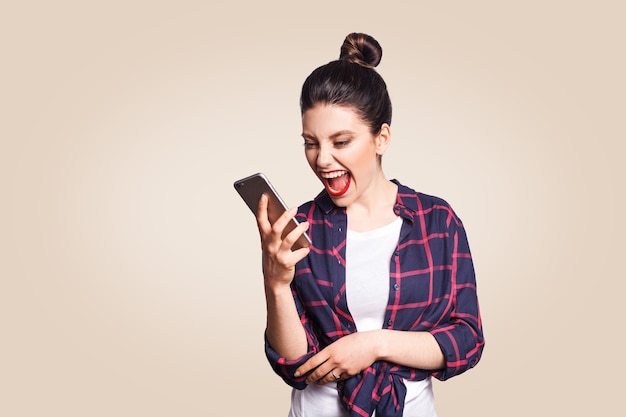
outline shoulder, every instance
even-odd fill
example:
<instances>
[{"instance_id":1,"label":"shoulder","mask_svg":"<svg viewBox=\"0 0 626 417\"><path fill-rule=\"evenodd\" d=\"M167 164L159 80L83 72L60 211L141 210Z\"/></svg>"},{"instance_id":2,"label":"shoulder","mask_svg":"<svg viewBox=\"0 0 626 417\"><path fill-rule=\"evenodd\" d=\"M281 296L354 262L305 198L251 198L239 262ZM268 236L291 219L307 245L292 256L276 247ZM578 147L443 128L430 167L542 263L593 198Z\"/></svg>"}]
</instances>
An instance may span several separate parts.
<instances>
[{"instance_id":1,"label":"shoulder","mask_svg":"<svg viewBox=\"0 0 626 417\"><path fill-rule=\"evenodd\" d=\"M454 224L458 226L462 226L462 222L455 212L451 205L444 199L440 197L416 191L410 187L402 184L396 180L392 181L398 185L398 205L413 216L429 222L435 220L443 222L448 226Z\"/></svg>"},{"instance_id":2,"label":"shoulder","mask_svg":"<svg viewBox=\"0 0 626 417\"><path fill-rule=\"evenodd\" d=\"M397 180L394 179L393 182L397 184L398 188L398 200L410 206L417 206L415 207L424 206L430 207L437 206L449 206L446 200L440 197L417 191L410 187L401 183Z\"/></svg>"}]
</instances>

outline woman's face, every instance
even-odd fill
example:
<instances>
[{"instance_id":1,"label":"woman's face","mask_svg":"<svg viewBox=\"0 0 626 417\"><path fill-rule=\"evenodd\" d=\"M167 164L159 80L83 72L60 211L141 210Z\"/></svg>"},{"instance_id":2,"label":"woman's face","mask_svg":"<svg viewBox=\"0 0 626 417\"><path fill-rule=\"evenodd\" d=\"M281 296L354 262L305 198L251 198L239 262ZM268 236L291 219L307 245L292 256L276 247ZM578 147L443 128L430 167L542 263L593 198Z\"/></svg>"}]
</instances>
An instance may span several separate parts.
<instances>
[{"instance_id":1,"label":"woman's face","mask_svg":"<svg viewBox=\"0 0 626 417\"><path fill-rule=\"evenodd\" d=\"M389 142L389 126L385 124L377 135L373 135L366 124L361 120L353 110L347 107L328 105L317 105L304 113L302 118L305 153L309 165L324 185L336 205L345 207L365 196L375 182L380 179L384 179L379 158L384 152Z\"/></svg>"}]
</instances>

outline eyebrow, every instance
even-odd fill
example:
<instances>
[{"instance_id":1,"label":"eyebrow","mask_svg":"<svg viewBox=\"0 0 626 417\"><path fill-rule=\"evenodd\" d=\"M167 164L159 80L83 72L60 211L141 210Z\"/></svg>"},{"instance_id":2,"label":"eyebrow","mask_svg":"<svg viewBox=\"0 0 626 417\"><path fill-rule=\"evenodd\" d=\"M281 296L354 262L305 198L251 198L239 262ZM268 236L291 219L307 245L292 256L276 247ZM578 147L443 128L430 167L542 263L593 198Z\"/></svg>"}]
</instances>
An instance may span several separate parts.
<instances>
[{"instance_id":1,"label":"eyebrow","mask_svg":"<svg viewBox=\"0 0 626 417\"><path fill-rule=\"evenodd\" d=\"M349 134L353 134L354 132L350 130L341 130L330 135L329 139L335 139L343 135ZM307 134L308 133L302 133L302 137L305 139L318 140L315 136Z\"/></svg>"}]
</instances>

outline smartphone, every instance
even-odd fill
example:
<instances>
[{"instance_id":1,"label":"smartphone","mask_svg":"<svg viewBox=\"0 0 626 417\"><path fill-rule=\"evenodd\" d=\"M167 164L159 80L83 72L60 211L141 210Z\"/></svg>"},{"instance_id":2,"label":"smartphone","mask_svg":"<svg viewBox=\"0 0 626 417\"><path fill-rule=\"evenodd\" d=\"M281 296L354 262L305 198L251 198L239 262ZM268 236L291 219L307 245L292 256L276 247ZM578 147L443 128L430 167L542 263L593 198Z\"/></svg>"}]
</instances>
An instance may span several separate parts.
<instances>
[{"instance_id":1,"label":"smartphone","mask_svg":"<svg viewBox=\"0 0 626 417\"><path fill-rule=\"evenodd\" d=\"M234 182L234 187L252 212L256 216L260 198L265 193L268 197L268 219L272 225L288 208L268 179L263 173L256 173L247 177ZM294 250L311 245L311 241L305 231L294 244L291 248ZM299 223L295 218L292 218L283 231L283 237L293 230Z\"/></svg>"}]
</instances>

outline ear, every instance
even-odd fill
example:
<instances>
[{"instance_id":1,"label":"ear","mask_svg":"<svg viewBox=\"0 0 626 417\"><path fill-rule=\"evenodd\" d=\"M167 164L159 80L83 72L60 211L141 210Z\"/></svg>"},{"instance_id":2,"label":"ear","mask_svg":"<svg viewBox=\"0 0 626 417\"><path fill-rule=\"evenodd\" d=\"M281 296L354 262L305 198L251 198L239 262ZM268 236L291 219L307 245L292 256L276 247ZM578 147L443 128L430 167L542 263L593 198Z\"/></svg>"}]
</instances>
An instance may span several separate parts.
<instances>
[{"instance_id":1,"label":"ear","mask_svg":"<svg viewBox=\"0 0 626 417\"><path fill-rule=\"evenodd\" d=\"M385 122L381 127L380 131L377 135L375 139L376 147L376 151L377 155L382 156L386 150L389 145L391 139L391 135L390 126Z\"/></svg>"}]
</instances>

